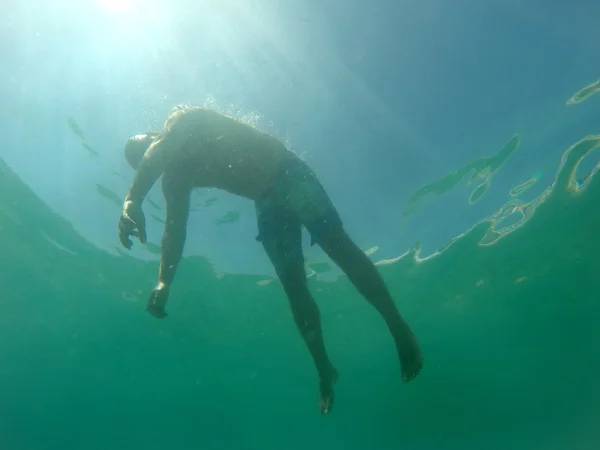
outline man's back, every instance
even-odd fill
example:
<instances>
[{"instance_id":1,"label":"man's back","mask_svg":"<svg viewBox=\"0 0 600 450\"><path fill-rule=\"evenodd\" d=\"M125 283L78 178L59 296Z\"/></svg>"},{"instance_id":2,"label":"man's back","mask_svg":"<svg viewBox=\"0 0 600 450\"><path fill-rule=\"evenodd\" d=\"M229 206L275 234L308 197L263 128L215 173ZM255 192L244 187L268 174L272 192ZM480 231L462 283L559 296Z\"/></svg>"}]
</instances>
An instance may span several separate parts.
<instances>
[{"instance_id":1,"label":"man's back","mask_svg":"<svg viewBox=\"0 0 600 450\"><path fill-rule=\"evenodd\" d=\"M223 189L235 194L255 199L267 190L283 158L293 156L282 143L275 138L251 126L209 109L198 107L178 106L172 110L162 132L171 141L181 146L181 150L163 176L163 182L180 184L186 182L189 188L206 186Z\"/></svg>"}]
</instances>

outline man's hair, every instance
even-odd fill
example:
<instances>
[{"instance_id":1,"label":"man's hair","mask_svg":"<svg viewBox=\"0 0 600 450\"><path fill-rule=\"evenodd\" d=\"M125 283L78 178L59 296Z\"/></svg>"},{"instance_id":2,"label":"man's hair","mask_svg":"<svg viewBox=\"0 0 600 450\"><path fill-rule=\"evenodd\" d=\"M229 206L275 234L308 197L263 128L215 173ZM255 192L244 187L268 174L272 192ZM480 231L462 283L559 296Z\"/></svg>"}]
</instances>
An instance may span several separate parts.
<instances>
[{"instance_id":1,"label":"man's hair","mask_svg":"<svg viewBox=\"0 0 600 450\"><path fill-rule=\"evenodd\" d=\"M154 132L147 132L147 133L134 136L128 139L125 146L124 152L126 160L133 169L137 169L145 153L152 143L158 136L158 133Z\"/></svg>"}]
</instances>

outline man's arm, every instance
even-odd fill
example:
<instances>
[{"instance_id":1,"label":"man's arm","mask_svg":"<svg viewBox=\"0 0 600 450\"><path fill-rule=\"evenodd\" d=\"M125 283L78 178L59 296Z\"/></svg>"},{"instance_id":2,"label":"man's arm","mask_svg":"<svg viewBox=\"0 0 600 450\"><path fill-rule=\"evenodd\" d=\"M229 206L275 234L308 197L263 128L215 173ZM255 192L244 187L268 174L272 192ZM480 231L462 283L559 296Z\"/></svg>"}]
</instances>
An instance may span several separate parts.
<instances>
[{"instance_id":1,"label":"man's arm","mask_svg":"<svg viewBox=\"0 0 600 450\"><path fill-rule=\"evenodd\" d=\"M146 242L145 219L141 206L143 200L157 180L168 168L171 163L177 158L191 137L191 126L193 122L189 120L189 116L185 117L183 109L178 109L171 113L165 124L161 133L146 151L138 167L132 184L126 196L121 216L119 220L119 239L126 248L130 249L133 244L129 236L137 236L142 244Z\"/></svg>"},{"instance_id":2,"label":"man's arm","mask_svg":"<svg viewBox=\"0 0 600 450\"><path fill-rule=\"evenodd\" d=\"M192 117L185 114L185 109L175 107L171 112L159 136L150 146L146 152L137 170L133 181L125 200L140 204L151 188L186 144L191 135L191 125L193 125Z\"/></svg>"},{"instance_id":3,"label":"man's arm","mask_svg":"<svg viewBox=\"0 0 600 450\"><path fill-rule=\"evenodd\" d=\"M190 201L190 190L176 194L169 194L166 197L166 214L165 227L162 240L162 250L159 274L159 283L168 287L172 282L183 252L186 236L186 232Z\"/></svg>"},{"instance_id":4,"label":"man's arm","mask_svg":"<svg viewBox=\"0 0 600 450\"><path fill-rule=\"evenodd\" d=\"M126 202L130 201L136 204L141 204L144 198L160 176L163 174L178 149L173 146L171 140L164 136L160 136L157 140L152 143L146 152L136 172L133 182L125 199Z\"/></svg>"},{"instance_id":5,"label":"man's arm","mask_svg":"<svg viewBox=\"0 0 600 450\"><path fill-rule=\"evenodd\" d=\"M186 228L189 211L190 195L190 191L179 190L178 194L173 194L165 195L167 206L167 211L165 228L162 241L162 248L158 282L151 294L148 300L147 311L156 318L163 318L167 316L165 309L169 294L169 290L182 255L186 236Z\"/></svg>"},{"instance_id":6,"label":"man's arm","mask_svg":"<svg viewBox=\"0 0 600 450\"><path fill-rule=\"evenodd\" d=\"M177 147L170 145L170 140L166 140L161 137L151 144L144 156L137 170L132 184L123 204L123 210L119 222L119 240L125 248L131 249L133 243L129 236L137 236L142 244L146 243L146 237L145 218L141 205L145 196L156 181L163 173L169 164Z\"/></svg>"}]
</instances>

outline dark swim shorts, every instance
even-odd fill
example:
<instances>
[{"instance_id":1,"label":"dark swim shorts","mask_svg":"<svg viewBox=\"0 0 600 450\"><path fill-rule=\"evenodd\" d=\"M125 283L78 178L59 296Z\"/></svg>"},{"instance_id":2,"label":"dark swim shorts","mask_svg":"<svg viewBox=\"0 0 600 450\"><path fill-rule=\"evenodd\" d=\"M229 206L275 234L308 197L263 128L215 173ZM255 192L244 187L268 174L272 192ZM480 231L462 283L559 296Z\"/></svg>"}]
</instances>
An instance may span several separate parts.
<instances>
[{"instance_id":1,"label":"dark swim shorts","mask_svg":"<svg viewBox=\"0 0 600 450\"><path fill-rule=\"evenodd\" d=\"M290 152L282 161L271 187L263 196L256 200L256 207L259 233L256 239L260 241L268 237L280 238L284 230L300 228L291 225L300 224L306 227L312 238L311 245L319 243L328 232L342 227L342 221L330 198L312 170L299 158Z\"/></svg>"}]
</instances>

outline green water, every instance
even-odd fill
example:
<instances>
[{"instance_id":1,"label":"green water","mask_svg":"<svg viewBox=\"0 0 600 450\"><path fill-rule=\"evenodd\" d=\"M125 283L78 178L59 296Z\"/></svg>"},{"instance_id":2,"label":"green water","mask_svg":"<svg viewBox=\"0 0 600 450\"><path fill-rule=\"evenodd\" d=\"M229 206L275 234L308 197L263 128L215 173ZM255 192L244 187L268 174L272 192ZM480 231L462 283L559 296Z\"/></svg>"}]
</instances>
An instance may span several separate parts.
<instances>
[{"instance_id":1,"label":"green water","mask_svg":"<svg viewBox=\"0 0 600 450\"><path fill-rule=\"evenodd\" d=\"M235 275L217 276L209 262L198 256L183 261L172 293L167 320L157 321L144 312L145 298L156 279L157 263L114 256L89 244L36 197L6 166L0 165L0 247L2 292L0 322L0 450L50 449L177 449L496 449L600 449L600 326L599 208L600 182L591 179L580 192L570 174L583 154L594 149L593 140L582 143L566 156L552 189L538 199L523 226L492 232L502 239L488 240L490 222L480 223L433 258L418 262L414 253L379 267L404 314L419 338L426 358L423 374L410 385L402 385L393 343L381 320L345 279L327 283L310 277L310 285L321 308L328 347L340 374L335 409L329 418L318 415L317 379L311 360L295 328L279 283L256 284L266 277Z\"/></svg>"}]
</instances>

